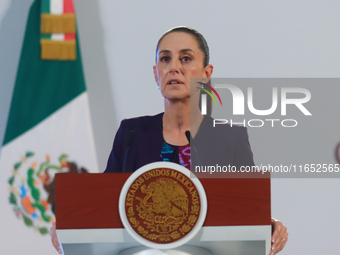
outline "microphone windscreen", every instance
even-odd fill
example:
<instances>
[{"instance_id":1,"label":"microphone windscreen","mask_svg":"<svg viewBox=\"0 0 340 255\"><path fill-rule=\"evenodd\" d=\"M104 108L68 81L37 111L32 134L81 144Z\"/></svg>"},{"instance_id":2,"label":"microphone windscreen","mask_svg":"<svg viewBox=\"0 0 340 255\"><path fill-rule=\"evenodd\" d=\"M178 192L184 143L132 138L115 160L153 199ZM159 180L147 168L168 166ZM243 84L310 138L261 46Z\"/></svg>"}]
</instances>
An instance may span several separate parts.
<instances>
[{"instance_id":1,"label":"microphone windscreen","mask_svg":"<svg viewBox=\"0 0 340 255\"><path fill-rule=\"evenodd\" d=\"M191 135L190 131L185 131L185 134L187 139L189 143L190 146L190 141Z\"/></svg>"}]
</instances>

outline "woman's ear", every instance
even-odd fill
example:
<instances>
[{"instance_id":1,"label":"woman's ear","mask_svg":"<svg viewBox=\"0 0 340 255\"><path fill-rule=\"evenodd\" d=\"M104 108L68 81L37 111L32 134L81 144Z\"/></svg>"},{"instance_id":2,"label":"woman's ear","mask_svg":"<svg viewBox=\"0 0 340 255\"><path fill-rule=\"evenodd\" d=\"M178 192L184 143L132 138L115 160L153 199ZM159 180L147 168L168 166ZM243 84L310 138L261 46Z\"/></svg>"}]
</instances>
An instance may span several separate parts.
<instances>
[{"instance_id":1,"label":"woman's ear","mask_svg":"<svg viewBox=\"0 0 340 255\"><path fill-rule=\"evenodd\" d=\"M210 64L205 67L205 72L204 70L205 74L205 77L203 78L210 78L213 72L213 66L214 65Z\"/></svg>"},{"instance_id":2,"label":"woman's ear","mask_svg":"<svg viewBox=\"0 0 340 255\"><path fill-rule=\"evenodd\" d=\"M153 66L154 78L156 82L157 86L159 86L158 80L157 69L156 65Z\"/></svg>"}]
</instances>

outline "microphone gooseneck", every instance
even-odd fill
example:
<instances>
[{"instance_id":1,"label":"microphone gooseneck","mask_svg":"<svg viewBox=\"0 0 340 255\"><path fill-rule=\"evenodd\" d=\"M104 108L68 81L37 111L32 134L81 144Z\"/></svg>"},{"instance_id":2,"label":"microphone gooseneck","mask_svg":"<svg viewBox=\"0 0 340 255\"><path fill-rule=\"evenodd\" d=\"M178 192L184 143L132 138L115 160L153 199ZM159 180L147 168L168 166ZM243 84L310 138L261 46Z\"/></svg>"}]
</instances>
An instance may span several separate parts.
<instances>
[{"instance_id":1,"label":"microphone gooseneck","mask_svg":"<svg viewBox=\"0 0 340 255\"><path fill-rule=\"evenodd\" d=\"M196 165L201 165L201 163L199 157L198 152L194 144L194 140L192 136L191 137L191 132L189 131L185 131L185 134L189 143L191 150L191 167L192 165L192 158L194 157L196 161Z\"/></svg>"}]
</instances>

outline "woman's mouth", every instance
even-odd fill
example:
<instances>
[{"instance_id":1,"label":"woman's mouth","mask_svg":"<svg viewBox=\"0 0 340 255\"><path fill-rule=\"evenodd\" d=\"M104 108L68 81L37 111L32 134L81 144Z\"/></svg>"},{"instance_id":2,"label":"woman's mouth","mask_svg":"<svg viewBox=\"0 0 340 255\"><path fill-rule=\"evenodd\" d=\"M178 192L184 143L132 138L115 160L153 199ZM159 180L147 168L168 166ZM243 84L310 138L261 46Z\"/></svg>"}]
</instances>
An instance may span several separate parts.
<instances>
[{"instance_id":1,"label":"woman's mouth","mask_svg":"<svg viewBox=\"0 0 340 255\"><path fill-rule=\"evenodd\" d=\"M167 84L170 85L178 84L182 84L184 83L180 80L176 79L172 79L168 81Z\"/></svg>"}]
</instances>

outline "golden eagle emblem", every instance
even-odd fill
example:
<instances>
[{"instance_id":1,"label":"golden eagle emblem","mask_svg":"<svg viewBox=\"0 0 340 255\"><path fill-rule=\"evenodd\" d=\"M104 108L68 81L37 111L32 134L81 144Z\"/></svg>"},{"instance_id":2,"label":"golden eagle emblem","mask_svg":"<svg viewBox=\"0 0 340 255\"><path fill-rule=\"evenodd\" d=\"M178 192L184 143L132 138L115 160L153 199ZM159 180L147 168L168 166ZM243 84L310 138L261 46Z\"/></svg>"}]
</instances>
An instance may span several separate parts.
<instances>
[{"instance_id":1,"label":"golden eagle emblem","mask_svg":"<svg viewBox=\"0 0 340 255\"><path fill-rule=\"evenodd\" d=\"M127 217L133 229L147 240L160 243L167 243L172 242L181 238L188 234L196 224L200 213L200 207L199 196L196 188L192 181L186 176L172 169L156 169L146 172L135 180L128 192L125 205Z\"/></svg>"},{"instance_id":2,"label":"golden eagle emblem","mask_svg":"<svg viewBox=\"0 0 340 255\"><path fill-rule=\"evenodd\" d=\"M165 178L161 178L153 182L148 185L149 186L143 185L140 190L147 195L142 199L136 198L141 201L140 204L141 208L148 212L153 212L159 214L164 214L167 216L174 216L174 217L186 215L188 214L188 197L185 191L177 182L170 179Z\"/></svg>"}]
</instances>

